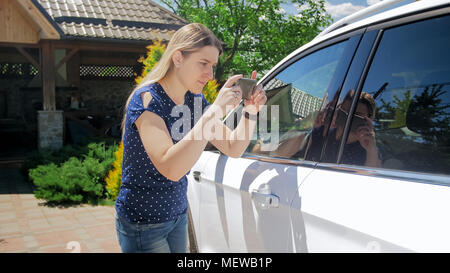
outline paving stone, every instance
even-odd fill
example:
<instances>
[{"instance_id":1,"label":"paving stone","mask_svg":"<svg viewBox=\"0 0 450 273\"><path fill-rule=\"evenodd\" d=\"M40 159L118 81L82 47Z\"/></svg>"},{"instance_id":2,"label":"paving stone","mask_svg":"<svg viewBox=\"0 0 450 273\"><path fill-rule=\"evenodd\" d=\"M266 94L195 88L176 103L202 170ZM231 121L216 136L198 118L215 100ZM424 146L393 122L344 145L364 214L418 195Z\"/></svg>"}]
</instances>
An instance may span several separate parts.
<instances>
[{"instance_id":1,"label":"paving stone","mask_svg":"<svg viewBox=\"0 0 450 273\"><path fill-rule=\"evenodd\" d=\"M18 223L12 222L14 223L2 223L0 226L0 238L10 237L16 235L18 235L22 234L20 227Z\"/></svg>"},{"instance_id":2,"label":"paving stone","mask_svg":"<svg viewBox=\"0 0 450 273\"><path fill-rule=\"evenodd\" d=\"M0 212L13 210L14 208L11 203L0 202Z\"/></svg>"},{"instance_id":3,"label":"paving stone","mask_svg":"<svg viewBox=\"0 0 450 273\"><path fill-rule=\"evenodd\" d=\"M63 244L64 242L57 233L53 232L50 232L46 233L38 234L34 236L40 247L41 246L52 246L60 244Z\"/></svg>"},{"instance_id":4,"label":"paving stone","mask_svg":"<svg viewBox=\"0 0 450 273\"><path fill-rule=\"evenodd\" d=\"M4 212L0 212L0 221L5 220L11 220L16 219L16 213L12 211L8 211Z\"/></svg>"},{"instance_id":5,"label":"paving stone","mask_svg":"<svg viewBox=\"0 0 450 273\"><path fill-rule=\"evenodd\" d=\"M10 238L0 239L0 252L8 253L9 252L21 252L26 250L25 244L23 238L21 237L14 237Z\"/></svg>"},{"instance_id":6,"label":"paving stone","mask_svg":"<svg viewBox=\"0 0 450 273\"><path fill-rule=\"evenodd\" d=\"M81 205L66 207L49 207L44 200L40 200L35 198L28 184L18 180L23 179L18 171L0 169L0 206L0 252L39 253L68 253L72 252L91 253L102 253L121 252L115 229L115 208L111 206L101 206Z\"/></svg>"}]
</instances>

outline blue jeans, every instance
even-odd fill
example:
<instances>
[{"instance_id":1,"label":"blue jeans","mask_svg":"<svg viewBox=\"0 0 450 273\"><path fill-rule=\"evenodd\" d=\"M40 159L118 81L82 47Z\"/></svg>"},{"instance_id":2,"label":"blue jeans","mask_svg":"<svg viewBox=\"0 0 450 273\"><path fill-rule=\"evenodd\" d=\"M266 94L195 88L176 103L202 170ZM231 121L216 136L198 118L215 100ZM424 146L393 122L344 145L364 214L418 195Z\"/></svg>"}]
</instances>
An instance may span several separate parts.
<instances>
[{"instance_id":1,"label":"blue jeans","mask_svg":"<svg viewBox=\"0 0 450 273\"><path fill-rule=\"evenodd\" d=\"M123 253L186 253L187 249L187 213L178 216L175 220L154 224L145 224L131 223L116 214L116 229L119 242Z\"/></svg>"}]
</instances>

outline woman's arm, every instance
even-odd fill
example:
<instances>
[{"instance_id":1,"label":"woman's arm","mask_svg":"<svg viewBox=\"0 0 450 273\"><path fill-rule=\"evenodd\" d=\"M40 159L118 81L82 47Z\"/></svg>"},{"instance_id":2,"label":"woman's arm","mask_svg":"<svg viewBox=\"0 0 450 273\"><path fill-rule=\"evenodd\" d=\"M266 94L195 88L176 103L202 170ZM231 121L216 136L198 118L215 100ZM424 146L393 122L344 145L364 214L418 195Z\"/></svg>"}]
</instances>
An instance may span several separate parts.
<instances>
[{"instance_id":1,"label":"woman's arm","mask_svg":"<svg viewBox=\"0 0 450 273\"><path fill-rule=\"evenodd\" d=\"M159 172L167 178L173 181L177 181L183 177L192 167L198 159L203 151L208 141L207 134L203 134L203 129L204 125L216 118L215 112L218 108L212 105L188 133L178 142L174 144L165 123L162 118L153 112L145 111L135 122L137 128L144 147L149 157Z\"/></svg>"},{"instance_id":2,"label":"woman's arm","mask_svg":"<svg viewBox=\"0 0 450 273\"><path fill-rule=\"evenodd\" d=\"M260 84L258 85L254 93L249 98L244 101L244 110L254 117L250 119L245 118L243 114L237 127L232 131L220 121L215 121L221 123L216 126L222 134L216 134L216 138L212 139L211 143L223 153L231 157L240 157L244 153L248 146L254 133L254 131L257 122L256 117L262 105L266 104L267 98ZM256 73L254 72L252 77L256 78Z\"/></svg>"},{"instance_id":3,"label":"woman's arm","mask_svg":"<svg viewBox=\"0 0 450 273\"><path fill-rule=\"evenodd\" d=\"M228 105L235 107L238 102L239 96L231 86L243 75L236 75L229 78L220 91L215 101L206 111L190 131L178 142L174 144L165 123L161 117L154 113L146 110L135 122L137 128L142 142L146 152L158 171L167 178L173 181L177 181L183 177L192 167L198 159L206 146L207 142L211 140L212 136L205 130L209 125L214 124L223 116L224 111ZM151 101L151 94L149 100Z\"/></svg>"},{"instance_id":4,"label":"woman's arm","mask_svg":"<svg viewBox=\"0 0 450 273\"><path fill-rule=\"evenodd\" d=\"M232 132L222 121L218 120L216 125L219 130L220 128L221 134L217 134L218 138L217 137L211 140L211 143L219 150L226 155L232 157L236 158L241 157L247 148L253 135L257 120L246 119L243 115L239 123L236 128Z\"/></svg>"}]
</instances>

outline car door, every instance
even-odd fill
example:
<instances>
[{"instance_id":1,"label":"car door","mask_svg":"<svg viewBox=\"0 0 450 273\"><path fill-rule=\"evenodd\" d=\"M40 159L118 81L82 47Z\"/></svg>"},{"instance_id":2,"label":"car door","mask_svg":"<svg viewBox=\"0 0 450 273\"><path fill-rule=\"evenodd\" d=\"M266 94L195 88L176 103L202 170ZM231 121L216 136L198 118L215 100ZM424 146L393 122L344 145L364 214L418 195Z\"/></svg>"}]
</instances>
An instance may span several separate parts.
<instances>
[{"instance_id":1,"label":"car door","mask_svg":"<svg viewBox=\"0 0 450 273\"><path fill-rule=\"evenodd\" d=\"M306 250L304 232L299 232L303 225L301 218L291 221L291 206L300 184L312 171L316 162L304 160L312 128L323 120L325 106L328 102L327 96L333 96L339 88L347 72L348 66L360 40L363 29L347 35L307 49L283 63L263 80L263 87L268 97L267 108L260 113L257 127L254 137L242 158L230 158L216 150L205 151L197 163L192 169L189 179L189 190L188 197L191 208L196 214L193 219L199 252L281 252ZM239 122L241 109L237 108L225 121L232 129Z\"/></svg>"},{"instance_id":2,"label":"car door","mask_svg":"<svg viewBox=\"0 0 450 273\"><path fill-rule=\"evenodd\" d=\"M410 251L427 252L448 252L450 248L450 217L450 106L450 27L449 8L408 17L371 27L367 34L376 33L377 37L367 62L352 63L333 116L334 127L328 131L327 144L322 150L321 161L299 187L300 194L295 198L294 203L301 202L301 212L295 214L304 220L308 251L317 252L406 252ZM357 116L374 113L369 124L355 126ZM353 118L339 122L339 112L345 112L346 97L351 99L348 115ZM361 133L358 138L358 132L365 132L364 126L373 128L374 138ZM357 54L368 51L366 47L359 47ZM340 129L343 133L340 142L336 140ZM351 74L352 68L362 76L357 78L358 73ZM369 139L374 139L375 147Z\"/></svg>"}]
</instances>

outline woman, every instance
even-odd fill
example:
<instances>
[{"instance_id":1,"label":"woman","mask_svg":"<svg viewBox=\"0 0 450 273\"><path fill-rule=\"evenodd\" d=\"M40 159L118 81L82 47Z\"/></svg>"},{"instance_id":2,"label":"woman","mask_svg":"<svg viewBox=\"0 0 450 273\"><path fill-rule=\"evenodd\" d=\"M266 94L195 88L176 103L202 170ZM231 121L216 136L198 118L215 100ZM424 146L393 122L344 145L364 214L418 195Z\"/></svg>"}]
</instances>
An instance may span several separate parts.
<instances>
[{"instance_id":1,"label":"woman","mask_svg":"<svg viewBox=\"0 0 450 273\"><path fill-rule=\"evenodd\" d=\"M187 238L187 182L186 175L198 159L209 141L227 156L240 157L248 146L256 124L256 116L260 108L267 100L266 95L259 84L250 99L244 101L244 117L233 132L220 121L230 107L238 106L243 94L238 86L233 85L242 75L232 76L224 85L213 104L208 107L208 103L201 93L204 86L213 76L213 69L222 51L220 42L211 31L201 24L194 23L184 26L175 32L159 62L133 91L127 101L122 125L124 149L122 172L122 186L116 202L116 226L119 242L123 252L186 252ZM178 110L182 108L182 119ZM255 70L251 78L256 78ZM179 136L180 128L183 134Z\"/></svg>"},{"instance_id":2,"label":"woman","mask_svg":"<svg viewBox=\"0 0 450 273\"><path fill-rule=\"evenodd\" d=\"M381 168L381 156L376 145L375 131L372 124L375 116L376 105L372 96L368 93L363 91L360 95L353 117L352 124L350 128L340 163L346 164ZM339 151L342 138L344 134L345 127L348 116L355 93L353 89L346 94L342 103L338 104L328 132L324 131L327 129L322 125L314 129L312 132L306 159L312 161L318 161L322 160L324 162L333 163L337 161ZM327 142L322 156L322 149L324 145L324 136L328 133Z\"/></svg>"}]
</instances>

